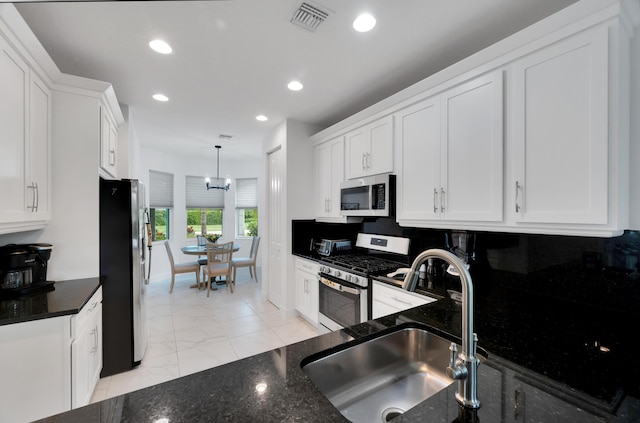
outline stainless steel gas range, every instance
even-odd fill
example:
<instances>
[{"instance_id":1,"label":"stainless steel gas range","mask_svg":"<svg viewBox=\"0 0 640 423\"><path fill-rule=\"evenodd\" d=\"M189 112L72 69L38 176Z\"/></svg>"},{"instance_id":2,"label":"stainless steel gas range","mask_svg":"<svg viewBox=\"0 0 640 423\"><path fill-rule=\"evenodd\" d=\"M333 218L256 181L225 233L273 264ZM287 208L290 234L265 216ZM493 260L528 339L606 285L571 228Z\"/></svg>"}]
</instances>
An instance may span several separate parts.
<instances>
[{"instance_id":1,"label":"stainless steel gas range","mask_svg":"<svg viewBox=\"0 0 640 423\"><path fill-rule=\"evenodd\" d=\"M356 249L352 248L350 241L344 240L322 240L324 256L320 259L319 288L319 333L325 333L337 330L369 320L371 316L370 277L394 272L399 268L408 266L408 259L409 239L397 237L359 233L356 242Z\"/></svg>"}]
</instances>

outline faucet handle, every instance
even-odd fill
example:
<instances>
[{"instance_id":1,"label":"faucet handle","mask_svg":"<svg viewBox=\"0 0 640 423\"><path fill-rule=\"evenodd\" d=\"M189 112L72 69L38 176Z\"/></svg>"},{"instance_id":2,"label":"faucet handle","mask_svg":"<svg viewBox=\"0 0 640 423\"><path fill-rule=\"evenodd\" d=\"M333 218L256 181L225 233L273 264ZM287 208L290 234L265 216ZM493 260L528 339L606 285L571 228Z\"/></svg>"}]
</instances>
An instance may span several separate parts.
<instances>
[{"instance_id":1,"label":"faucet handle","mask_svg":"<svg viewBox=\"0 0 640 423\"><path fill-rule=\"evenodd\" d=\"M450 360L449 367L451 368L455 367L456 362L457 358L457 344L454 342L452 342L449 348L450 352Z\"/></svg>"},{"instance_id":2,"label":"faucet handle","mask_svg":"<svg viewBox=\"0 0 640 423\"><path fill-rule=\"evenodd\" d=\"M450 363L446 369L446 373L449 378L458 380L466 378L468 372L465 366L458 362L457 347L456 343L452 342L450 348L449 348L451 352Z\"/></svg>"},{"instance_id":3,"label":"faucet handle","mask_svg":"<svg viewBox=\"0 0 640 423\"><path fill-rule=\"evenodd\" d=\"M478 342L478 338L477 333L474 332L473 335L472 349L471 352L474 358L475 357L476 357L477 346Z\"/></svg>"}]
</instances>

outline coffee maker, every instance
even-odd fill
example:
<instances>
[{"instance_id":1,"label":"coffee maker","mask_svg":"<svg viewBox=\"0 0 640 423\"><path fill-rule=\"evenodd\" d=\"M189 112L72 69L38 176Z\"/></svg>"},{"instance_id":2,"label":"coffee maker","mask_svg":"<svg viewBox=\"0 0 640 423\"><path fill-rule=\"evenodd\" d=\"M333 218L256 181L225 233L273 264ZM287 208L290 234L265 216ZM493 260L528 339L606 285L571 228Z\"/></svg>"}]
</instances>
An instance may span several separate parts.
<instances>
[{"instance_id":1,"label":"coffee maker","mask_svg":"<svg viewBox=\"0 0 640 423\"><path fill-rule=\"evenodd\" d=\"M52 245L43 243L35 243L33 244L10 244L0 247L0 294L25 294L53 287L53 282L47 280L47 273L48 261L51 255Z\"/></svg>"}]
</instances>

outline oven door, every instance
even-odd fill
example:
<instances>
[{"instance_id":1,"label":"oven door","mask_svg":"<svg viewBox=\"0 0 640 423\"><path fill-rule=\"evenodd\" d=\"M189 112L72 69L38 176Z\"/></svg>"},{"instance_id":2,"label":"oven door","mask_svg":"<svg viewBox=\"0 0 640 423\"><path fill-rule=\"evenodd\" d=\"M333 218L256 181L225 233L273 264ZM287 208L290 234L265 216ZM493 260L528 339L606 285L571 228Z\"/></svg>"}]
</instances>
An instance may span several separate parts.
<instances>
[{"instance_id":1,"label":"oven door","mask_svg":"<svg viewBox=\"0 0 640 423\"><path fill-rule=\"evenodd\" d=\"M325 274L320 274L319 287L319 319L321 324L330 330L337 330L341 328L351 326L362 322L366 320L367 312L367 290L360 287L346 282L337 278L329 276Z\"/></svg>"}]
</instances>

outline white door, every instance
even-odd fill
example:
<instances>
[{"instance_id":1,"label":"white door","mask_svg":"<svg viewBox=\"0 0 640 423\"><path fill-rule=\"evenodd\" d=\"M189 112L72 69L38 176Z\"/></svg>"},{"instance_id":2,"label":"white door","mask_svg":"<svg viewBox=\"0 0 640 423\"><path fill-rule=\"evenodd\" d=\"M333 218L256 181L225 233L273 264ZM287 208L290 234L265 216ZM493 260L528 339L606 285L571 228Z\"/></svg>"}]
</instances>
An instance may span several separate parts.
<instances>
[{"instance_id":1,"label":"white door","mask_svg":"<svg viewBox=\"0 0 640 423\"><path fill-rule=\"evenodd\" d=\"M269 185L268 190L267 207L269 215L269 247L268 280L268 300L280 308L282 301L282 292L281 288L282 280L281 275L282 257L281 250L282 246L281 231L282 226L281 222L282 216L282 185L283 181L282 174L282 151L280 148L268 154L268 181Z\"/></svg>"}]
</instances>

